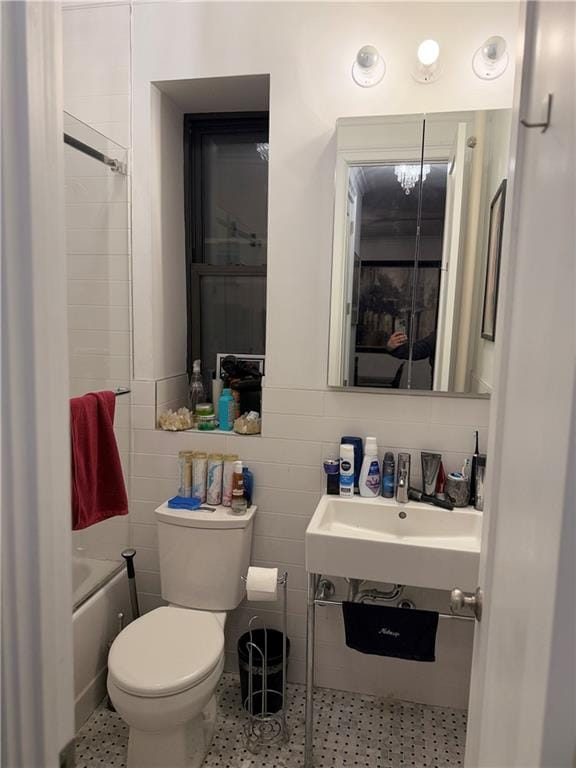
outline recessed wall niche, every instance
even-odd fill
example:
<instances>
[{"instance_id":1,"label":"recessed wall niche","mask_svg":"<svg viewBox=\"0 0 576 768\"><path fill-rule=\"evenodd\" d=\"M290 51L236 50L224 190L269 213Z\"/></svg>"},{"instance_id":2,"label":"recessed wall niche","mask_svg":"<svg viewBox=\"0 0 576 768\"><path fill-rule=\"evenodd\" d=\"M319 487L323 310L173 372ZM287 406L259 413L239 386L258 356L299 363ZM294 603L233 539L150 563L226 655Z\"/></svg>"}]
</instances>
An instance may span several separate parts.
<instances>
[{"instance_id":1,"label":"recessed wall niche","mask_svg":"<svg viewBox=\"0 0 576 768\"><path fill-rule=\"evenodd\" d=\"M187 307L193 300L190 276L186 267L187 231L185 212L187 195L185 174L184 121L186 115L197 115L200 119L223 113L264 115L268 113L270 79L268 75L248 75L242 76L160 81L150 83L151 106L149 176L151 208L150 213L150 252L139 256L149 260L148 280L154 275L151 287L152 304L143 315L151 321L145 349L141 333L135 348L135 366L137 375L139 361L153 358L154 378L161 385L158 390L170 393L169 400L163 397L157 400L157 412L166 407L179 407L187 404L187 374L191 366L191 338L201 333L192 323ZM138 305L141 293L135 296L135 314L141 319L143 307ZM227 349L222 352L242 353L248 350ZM210 371L216 368L216 360L213 366L204 366ZM210 374L204 381L208 387Z\"/></svg>"}]
</instances>

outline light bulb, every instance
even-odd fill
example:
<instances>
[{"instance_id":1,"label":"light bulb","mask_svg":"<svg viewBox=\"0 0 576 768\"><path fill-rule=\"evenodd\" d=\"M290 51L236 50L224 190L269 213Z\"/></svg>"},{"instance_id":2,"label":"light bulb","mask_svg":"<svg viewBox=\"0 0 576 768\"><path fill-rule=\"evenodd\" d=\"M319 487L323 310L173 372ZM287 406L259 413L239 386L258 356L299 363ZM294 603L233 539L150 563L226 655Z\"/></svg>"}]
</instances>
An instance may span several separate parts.
<instances>
[{"instance_id":1,"label":"light bulb","mask_svg":"<svg viewBox=\"0 0 576 768\"><path fill-rule=\"evenodd\" d=\"M352 67L352 75L355 82L362 87L371 87L377 84L383 79L386 69L385 63L383 59L380 55L377 48L372 45L364 45L358 52Z\"/></svg>"},{"instance_id":2,"label":"light bulb","mask_svg":"<svg viewBox=\"0 0 576 768\"><path fill-rule=\"evenodd\" d=\"M417 50L417 58L412 71L412 75L417 82L424 84L429 84L434 82L439 78L441 69L439 60L440 54L440 47L437 41L432 39L428 39L421 42Z\"/></svg>"},{"instance_id":3,"label":"light bulb","mask_svg":"<svg viewBox=\"0 0 576 768\"><path fill-rule=\"evenodd\" d=\"M359 50L356 59L358 66L365 70L373 69L377 65L379 58L378 50L373 45L366 45Z\"/></svg>"},{"instance_id":4,"label":"light bulb","mask_svg":"<svg viewBox=\"0 0 576 768\"><path fill-rule=\"evenodd\" d=\"M486 40L482 46L476 50L472 60L472 64L473 70L478 77L482 79L489 80L499 77L506 69L508 65L509 59L506 40L500 36L492 36Z\"/></svg>"},{"instance_id":5,"label":"light bulb","mask_svg":"<svg viewBox=\"0 0 576 768\"><path fill-rule=\"evenodd\" d=\"M423 41L418 48L417 54L419 62L423 65L428 67L434 64L438 60L440 52L439 44L435 40L429 39Z\"/></svg>"},{"instance_id":6,"label":"light bulb","mask_svg":"<svg viewBox=\"0 0 576 768\"><path fill-rule=\"evenodd\" d=\"M482 54L488 63L493 64L499 60L506 52L506 43L505 39L499 36L493 36L486 41L482 47Z\"/></svg>"}]
</instances>

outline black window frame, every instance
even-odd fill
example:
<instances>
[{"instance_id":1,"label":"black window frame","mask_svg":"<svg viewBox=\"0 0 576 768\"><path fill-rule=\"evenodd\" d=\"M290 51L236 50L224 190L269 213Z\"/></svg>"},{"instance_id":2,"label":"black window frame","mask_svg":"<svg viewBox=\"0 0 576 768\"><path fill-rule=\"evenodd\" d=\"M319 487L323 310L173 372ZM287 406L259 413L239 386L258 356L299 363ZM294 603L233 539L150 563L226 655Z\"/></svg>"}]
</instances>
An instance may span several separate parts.
<instances>
[{"instance_id":1,"label":"black window frame","mask_svg":"<svg viewBox=\"0 0 576 768\"><path fill-rule=\"evenodd\" d=\"M215 133L237 135L248 133L263 132L269 133L269 112L223 112L222 113L184 114L184 188L186 279L187 309L187 367L189 377L192 372L193 360L201 358L201 281L203 276L227 276L239 275L250 277L267 276L267 266L221 265L206 264L204 260L204 229L202 145L203 137Z\"/></svg>"}]
</instances>

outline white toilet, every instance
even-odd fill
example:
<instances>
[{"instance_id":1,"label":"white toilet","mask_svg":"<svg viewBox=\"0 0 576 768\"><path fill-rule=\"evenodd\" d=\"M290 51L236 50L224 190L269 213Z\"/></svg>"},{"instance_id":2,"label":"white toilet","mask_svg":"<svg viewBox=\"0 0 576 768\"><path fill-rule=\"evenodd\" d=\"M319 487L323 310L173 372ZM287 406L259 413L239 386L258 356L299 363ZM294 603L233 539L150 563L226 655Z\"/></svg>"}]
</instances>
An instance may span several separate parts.
<instances>
[{"instance_id":1,"label":"white toilet","mask_svg":"<svg viewBox=\"0 0 576 768\"><path fill-rule=\"evenodd\" d=\"M156 510L158 532L162 596L170 605L155 609L128 625L115 640L110 651L108 663L108 691L115 708L129 726L128 768L198 768L202 763L214 734L216 711L215 690L224 667L224 628L226 612L238 606L246 593L242 580L249 566L255 506L242 515L233 515L229 508L219 507L214 512L173 510L163 505Z\"/></svg>"}]
</instances>

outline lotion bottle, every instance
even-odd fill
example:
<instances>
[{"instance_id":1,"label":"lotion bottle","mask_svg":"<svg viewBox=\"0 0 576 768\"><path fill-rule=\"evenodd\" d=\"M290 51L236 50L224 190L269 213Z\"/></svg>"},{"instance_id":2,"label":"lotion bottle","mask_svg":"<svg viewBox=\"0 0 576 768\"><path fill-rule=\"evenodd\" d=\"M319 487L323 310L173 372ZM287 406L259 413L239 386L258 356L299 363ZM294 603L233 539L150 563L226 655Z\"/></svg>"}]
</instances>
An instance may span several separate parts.
<instances>
[{"instance_id":1,"label":"lotion bottle","mask_svg":"<svg viewBox=\"0 0 576 768\"><path fill-rule=\"evenodd\" d=\"M365 442L364 457L360 473L359 484L359 488L360 496L372 498L380 496L381 486L381 472L378 457L378 449L375 437L367 437Z\"/></svg>"},{"instance_id":2,"label":"lotion bottle","mask_svg":"<svg viewBox=\"0 0 576 768\"><path fill-rule=\"evenodd\" d=\"M219 399L219 405L218 409L220 430L225 431L232 431L234 422L234 401L231 390L228 388L224 388Z\"/></svg>"},{"instance_id":3,"label":"lotion bottle","mask_svg":"<svg viewBox=\"0 0 576 768\"><path fill-rule=\"evenodd\" d=\"M354 447L349 444L341 444L340 449L340 471L339 482L340 496L347 497L354 497Z\"/></svg>"}]
</instances>

